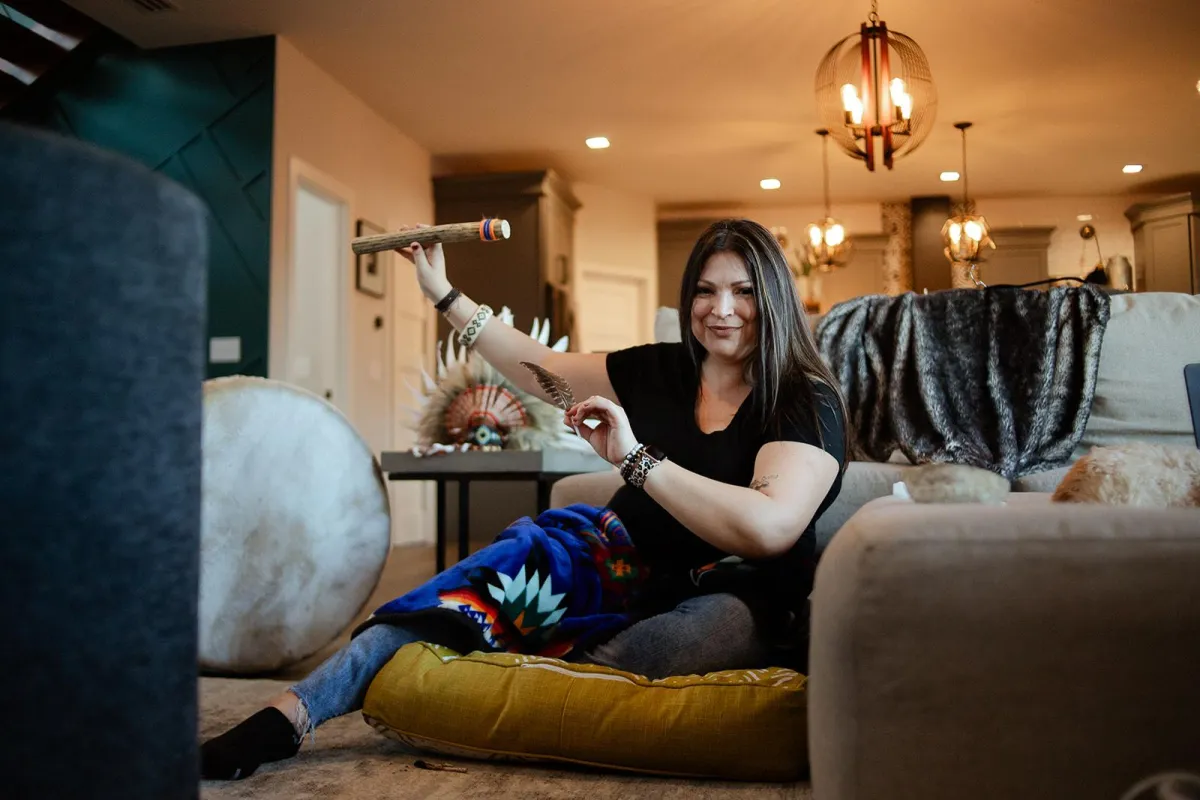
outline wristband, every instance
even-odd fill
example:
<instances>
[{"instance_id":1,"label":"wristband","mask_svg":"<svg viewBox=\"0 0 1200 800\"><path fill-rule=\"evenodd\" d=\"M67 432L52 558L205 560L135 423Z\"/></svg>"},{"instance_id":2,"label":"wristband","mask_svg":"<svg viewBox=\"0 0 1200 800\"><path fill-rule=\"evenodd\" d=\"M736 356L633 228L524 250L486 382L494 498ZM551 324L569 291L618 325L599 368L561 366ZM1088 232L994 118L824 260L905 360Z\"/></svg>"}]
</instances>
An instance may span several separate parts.
<instances>
[{"instance_id":1,"label":"wristband","mask_svg":"<svg viewBox=\"0 0 1200 800\"><path fill-rule=\"evenodd\" d=\"M627 457L627 461L622 463L621 474L626 483L635 488L642 488L650 471L667 458L657 447L641 445L631 453L632 458Z\"/></svg>"},{"instance_id":2,"label":"wristband","mask_svg":"<svg viewBox=\"0 0 1200 800\"><path fill-rule=\"evenodd\" d=\"M461 295L461 291L457 288L453 288L439 301L435 305L435 309L440 313L445 314L451 306Z\"/></svg>"},{"instance_id":3,"label":"wristband","mask_svg":"<svg viewBox=\"0 0 1200 800\"><path fill-rule=\"evenodd\" d=\"M470 350L483 329L494 314L493 310L487 305L480 305L459 336L459 344Z\"/></svg>"}]
</instances>

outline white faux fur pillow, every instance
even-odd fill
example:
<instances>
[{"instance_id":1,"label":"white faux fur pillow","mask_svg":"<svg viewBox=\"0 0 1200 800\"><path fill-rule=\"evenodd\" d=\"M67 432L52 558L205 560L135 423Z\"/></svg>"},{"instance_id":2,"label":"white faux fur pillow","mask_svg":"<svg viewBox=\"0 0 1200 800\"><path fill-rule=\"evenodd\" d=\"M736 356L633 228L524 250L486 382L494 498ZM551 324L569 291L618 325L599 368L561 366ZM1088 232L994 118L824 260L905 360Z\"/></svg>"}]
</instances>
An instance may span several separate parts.
<instances>
[{"instance_id":1,"label":"white faux fur pillow","mask_svg":"<svg viewBox=\"0 0 1200 800\"><path fill-rule=\"evenodd\" d=\"M1157 508L1172 507L1200 507L1200 450L1189 447L1136 443L1094 448L1074 464L1064 477L1052 497L1056 502L1077 502Z\"/></svg>"}]
</instances>

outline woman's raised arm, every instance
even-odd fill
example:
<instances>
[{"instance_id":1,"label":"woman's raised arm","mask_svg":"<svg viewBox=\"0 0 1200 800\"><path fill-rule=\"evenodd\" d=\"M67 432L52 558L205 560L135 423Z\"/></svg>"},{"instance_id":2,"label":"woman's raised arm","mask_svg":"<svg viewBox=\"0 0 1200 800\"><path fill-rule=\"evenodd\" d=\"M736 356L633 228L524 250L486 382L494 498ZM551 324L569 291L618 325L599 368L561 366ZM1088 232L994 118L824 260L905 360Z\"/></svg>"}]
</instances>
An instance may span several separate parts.
<instances>
[{"instance_id":1,"label":"woman's raised arm","mask_svg":"<svg viewBox=\"0 0 1200 800\"><path fill-rule=\"evenodd\" d=\"M563 377L571 386L576 398L599 395L618 402L608 377L605 354L563 353L552 350L517 328L492 319L475 340L474 349L506 378L521 389L550 402L554 401L542 389L530 371L521 366L521 362L531 362ZM424 296L435 304L449 295L453 287L446 274L442 245L438 243L430 246L415 244L396 250L414 265L419 285ZM443 313L452 327L459 332L463 331L478 309L479 304L461 293Z\"/></svg>"}]
</instances>

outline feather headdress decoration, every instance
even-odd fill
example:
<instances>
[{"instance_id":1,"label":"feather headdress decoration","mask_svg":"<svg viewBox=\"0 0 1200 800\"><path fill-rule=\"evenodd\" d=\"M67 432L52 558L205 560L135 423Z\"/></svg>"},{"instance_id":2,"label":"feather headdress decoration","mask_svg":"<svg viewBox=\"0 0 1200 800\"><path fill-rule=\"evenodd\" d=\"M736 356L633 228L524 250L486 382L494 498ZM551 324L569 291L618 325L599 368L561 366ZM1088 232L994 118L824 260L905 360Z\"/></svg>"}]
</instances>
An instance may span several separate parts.
<instances>
[{"instance_id":1,"label":"feather headdress decoration","mask_svg":"<svg viewBox=\"0 0 1200 800\"><path fill-rule=\"evenodd\" d=\"M408 387L417 401L412 427L417 434L418 445L413 451L419 454L452 450L534 450L552 447L580 448L588 446L569 431L563 423L563 411L531 393L525 392L503 376L476 352L456 345L457 334L452 333L450 341L438 342L436 380L422 370L422 390ZM550 326L535 319L530 336L549 347ZM513 313L506 307L495 318L505 324L513 325ZM551 348L562 353L568 346L568 337L561 337Z\"/></svg>"}]
</instances>

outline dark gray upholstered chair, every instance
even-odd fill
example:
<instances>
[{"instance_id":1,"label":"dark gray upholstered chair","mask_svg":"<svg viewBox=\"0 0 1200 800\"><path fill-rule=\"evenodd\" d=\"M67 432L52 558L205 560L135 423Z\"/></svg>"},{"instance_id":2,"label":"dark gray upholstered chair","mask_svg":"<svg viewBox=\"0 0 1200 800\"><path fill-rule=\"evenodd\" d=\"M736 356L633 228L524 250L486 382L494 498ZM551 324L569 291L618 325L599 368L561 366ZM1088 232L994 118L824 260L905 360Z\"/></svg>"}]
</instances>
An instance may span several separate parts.
<instances>
[{"instance_id":1,"label":"dark gray upholstered chair","mask_svg":"<svg viewBox=\"0 0 1200 800\"><path fill-rule=\"evenodd\" d=\"M198 796L196 620L201 492L201 428L206 279L206 212L195 195L132 161L56 136L0 124L0 648L3 742L0 752L0 796L7 798L174 798Z\"/></svg>"}]
</instances>

